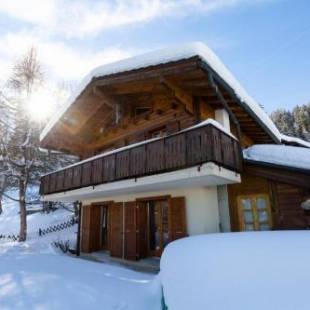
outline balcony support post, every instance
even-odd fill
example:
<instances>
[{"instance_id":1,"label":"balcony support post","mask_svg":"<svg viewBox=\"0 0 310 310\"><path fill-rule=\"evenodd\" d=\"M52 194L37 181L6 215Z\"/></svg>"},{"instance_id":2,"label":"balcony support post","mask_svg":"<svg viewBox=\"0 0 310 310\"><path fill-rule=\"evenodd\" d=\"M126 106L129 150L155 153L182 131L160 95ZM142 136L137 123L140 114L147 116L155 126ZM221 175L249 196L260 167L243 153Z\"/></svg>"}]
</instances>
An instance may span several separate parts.
<instances>
[{"instance_id":1,"label":"balcony support post","mask_svg":"<svg viewBox=\"0 0 310 310\"><path fill-rule=\"evenodd\" d=\"M235 125L237 130L237 137L240 142L241 140L241 132L240 125L238 120L230 108L228 104L217 85L214 80L212 73L209 70L208 74L208 78L211 86L215 91L218 98L228 113L231 119Z\"/></svg>"}]
</instances>

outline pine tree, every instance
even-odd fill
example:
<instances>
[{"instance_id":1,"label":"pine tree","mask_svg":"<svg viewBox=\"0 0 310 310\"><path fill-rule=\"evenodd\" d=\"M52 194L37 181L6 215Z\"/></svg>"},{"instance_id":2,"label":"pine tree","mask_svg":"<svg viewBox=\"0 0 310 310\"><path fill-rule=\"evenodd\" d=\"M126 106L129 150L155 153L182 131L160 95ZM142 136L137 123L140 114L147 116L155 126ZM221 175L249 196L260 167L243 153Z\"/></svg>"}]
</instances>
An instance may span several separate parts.
<instances>
[{"instance_id":1,"label":"pine tree","mask_svg":"<svg viewBox=\"0 0 310 310\"><path fill-rule=\"evenodd\" d=\"M296 133L295 127L295 123L293 115L291 112L283 109L278 109L271 114L271 118L281 132L287 135L294 136Z\"/></svg>"},{"instance_id":2,"label":"pine tree","mask_svg":"<svg viewBox=\"0 0 310 310\"><path fill-rule=\"evenodd\" d=\"M300 106L298 105L293 108L292 112L283 109L279 109L275 111L270 115L272 119L280 131L285 134L290 136L294 136L310 141L310 103Z\"/></svg>"}]
</instances>

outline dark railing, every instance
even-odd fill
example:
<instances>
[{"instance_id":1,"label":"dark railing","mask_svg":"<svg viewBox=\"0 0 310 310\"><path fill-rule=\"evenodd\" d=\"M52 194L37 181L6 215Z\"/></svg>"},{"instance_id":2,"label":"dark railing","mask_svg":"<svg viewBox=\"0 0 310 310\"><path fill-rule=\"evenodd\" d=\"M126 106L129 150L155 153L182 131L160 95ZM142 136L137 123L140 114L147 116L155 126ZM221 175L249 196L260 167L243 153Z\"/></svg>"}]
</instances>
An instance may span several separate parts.
<instances>
[{"instance_id":1,"label":"dark railing","mask_svg":"<svg viewBox=\"0 0 310 310\"><path fill-rule=\"evenodd\" d=\"M5 239L13 241L18 241L19 239L19 235L13 235L15 234L8 235L0 234L0 240L3 239Z\"/></svg>"},{"instance_id":2,"label":"dark railing","mask_svg":"<svg viewBox=\"0 0 310 310\"><path fill-rule=\"evenodd\" d=\"M39 236L43 236L50 233L60 231L68 228L76 224L77 224L77 219L74 217L71 218L71 219L65 222L59 223L61 224L56 224L52 226L50 226L46 228L39 228L38 232Z\"/></svg>"},{"instance_id":3,"label":"dark railing","mask_svg":"<svg viewBox=\"0 0 310 310\"><path fill-rule=\"evenodd\" d=\"M184 131L152 141L148 141L145 143L104 155L55 172L42 177L40 192L43 195L71 190L80 188L132 178L136 178L190 167L208 162L213 162L222 167L238 172L242 170L242 160L239 142L229 135L211 124L210 124Z\"/></svg>"}]
</instances>

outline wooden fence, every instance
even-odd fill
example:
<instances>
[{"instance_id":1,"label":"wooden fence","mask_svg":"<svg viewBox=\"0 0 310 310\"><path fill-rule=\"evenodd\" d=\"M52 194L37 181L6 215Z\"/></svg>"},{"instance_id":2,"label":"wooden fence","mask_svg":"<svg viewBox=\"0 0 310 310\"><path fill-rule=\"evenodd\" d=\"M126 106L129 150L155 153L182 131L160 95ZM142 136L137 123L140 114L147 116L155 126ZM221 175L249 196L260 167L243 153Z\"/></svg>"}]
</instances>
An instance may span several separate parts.
<instances>
[{"instance_id":1,"label":"wooden fence","mask_svg":"<svg viewBox=\"0 0 310 310\"><path fill-rule=\"evenodd\" d=\"M58 224L53 225L43 229L41 228L40 227L38 233L40 237L45 235L49 233L60 231L68 228L76 224L77 223L77 219L74 217L71 218L71 219L65 222Z\"/></svg>"}]
</instances>

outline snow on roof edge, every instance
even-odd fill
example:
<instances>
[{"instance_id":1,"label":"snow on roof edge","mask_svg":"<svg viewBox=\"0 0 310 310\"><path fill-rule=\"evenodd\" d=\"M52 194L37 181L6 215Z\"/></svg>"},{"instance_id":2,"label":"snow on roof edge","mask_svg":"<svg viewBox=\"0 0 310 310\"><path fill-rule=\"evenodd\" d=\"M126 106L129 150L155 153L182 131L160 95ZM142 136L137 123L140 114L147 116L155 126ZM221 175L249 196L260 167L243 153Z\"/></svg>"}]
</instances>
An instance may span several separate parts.
<instances>
[{"instance_id":1,"label":"snow on roof edge","mask_svg":"<svg viewBox=\"0 0 310 310\"><path fill-rule=\"evenodd\" d=\"M190 58L196 56L198 56L205 62L232 88L237 96L261 121L265 126L274 136L280 143L281 139L281 135L274 123L272 121L266 113L259 105L245 90L238 81L217 56L208 46L201 42L195 42L182 45L149 52L144 54L121 60L98 67L92 70L81 82L61 109L57 112L54 115L42 131L40 137L41 142L61 117L80 95L93 79L104 76L152 66Z\"/></svg>"},{"instance_id":2,"label":"snow on roof edge","mask_svg":"<svg viewBox=\"0 0 310 310\"><path fill-rule=\"evenodd\" d=\"M250 161L263 163L276 165L280 166L306 170L310 171L310 149L296 146L283 145L267 144L257 144L249 147L243 150L243 156L245 160L250 160Z\"/></svg>"},{"instance_id":3,"label":"snow on roof edge","mask_svg":"<svg viewBox=\"0 0 310 310\"><path fill-rule=\"evenodd\" d=\"M296 143L304 147L310 148L310 142L308 142L304 140L297 137L288 136L283 134L281 134L281 142L291 142Z\"/></svg>"}]
</instances>

